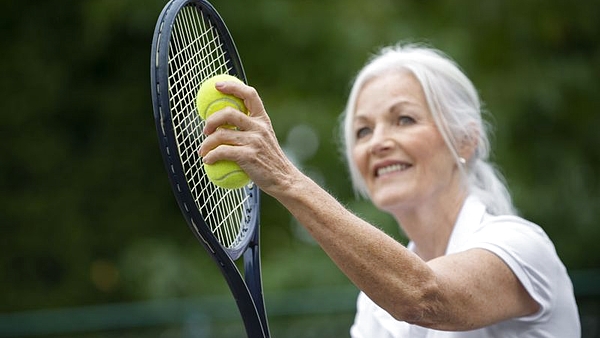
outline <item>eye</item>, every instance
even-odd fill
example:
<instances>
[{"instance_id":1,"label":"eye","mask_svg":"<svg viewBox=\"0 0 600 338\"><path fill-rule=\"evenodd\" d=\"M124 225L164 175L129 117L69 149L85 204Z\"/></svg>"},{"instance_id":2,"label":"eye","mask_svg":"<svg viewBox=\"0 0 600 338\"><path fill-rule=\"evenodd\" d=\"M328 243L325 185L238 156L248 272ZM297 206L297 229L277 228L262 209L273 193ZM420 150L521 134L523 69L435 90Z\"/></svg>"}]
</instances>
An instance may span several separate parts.
<instances>
[{"instance_id":1,"label":"eye","mask_svg":"<svg viewBox=\"0 0 600 338\"><path fill-rule=\"evenodd\" d=\"M403 126L406 125L411 125L415 123L416 121L415 119L409 116L405 115L402 115L398 117L398 124Z\"/></svg>"},{"instance_id":2,"label":"eye","mask_svg":"<svg viewBox=\"0 0 600 338\"><path fill-rule=\"evenodd\" d=\"M370 134L371 133L371 129L367 127L361 127L356 130L356 134L355 135L357 139L360 139Z\"/></svg>"}]
</instances>

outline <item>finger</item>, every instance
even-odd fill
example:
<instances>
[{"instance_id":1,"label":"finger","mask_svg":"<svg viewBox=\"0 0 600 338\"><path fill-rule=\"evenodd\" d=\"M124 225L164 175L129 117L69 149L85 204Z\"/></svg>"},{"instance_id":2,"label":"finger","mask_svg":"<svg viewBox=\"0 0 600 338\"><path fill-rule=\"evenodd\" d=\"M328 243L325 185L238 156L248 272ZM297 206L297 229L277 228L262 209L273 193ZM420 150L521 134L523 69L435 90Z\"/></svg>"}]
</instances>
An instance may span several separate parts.
<instances>
[{"instance_id":1,"label":"finger","mask_svg":"<svg viewBox=\"0 0 600 338\"><path fill-rule=\"evenodd\" d=\"M204 134L209 135L221 127L226 126L230 128L241 130L247 130L249 127L249 119L247 115L240 111L232 107L226 107L212 114L206 119L203 131Z\"/></svg>"},{"instance_id":2,"label":"finger","mask_svg":"<svg viewBox=\"0 0 600 338\"><path fill-rule=\"evenodd\" d=\"M237 158L236 154L239 149L240 148L235 146L227 144L218 144L215 148L209 151L206 155L202 156L202 162L208 164L213 164L218 161L223 160L227 160L237 162ZM203 151L201 148L201 152Z\"/></svg>"},{"instance_id":3,"label":"finger","mask_svg":"<svg viewBox=\"0 0 600 338\"><path fill-rule=\"evenodd\" d=\"M240 136L240 131L233 129L223 128L219 128L213 132L202 141L199 151L200 157L207 157L209 154L211 152L217 148L222 145L237 146L241 145Z\"/></svg>"},{"instance_id":4,"label":"finger","mask_svg":"<svg viewBox=\"0 0 600 338\"><path fill-rule=\"evenodd\" d=\"M264 106L262 101L255 88L242 83L231 81L225 81L221 82L217 82L215 85L215 88L223 93L233 95L243 100L249 112L249 116L258 116L266 114Z\"/></svg>"}]
</instances>

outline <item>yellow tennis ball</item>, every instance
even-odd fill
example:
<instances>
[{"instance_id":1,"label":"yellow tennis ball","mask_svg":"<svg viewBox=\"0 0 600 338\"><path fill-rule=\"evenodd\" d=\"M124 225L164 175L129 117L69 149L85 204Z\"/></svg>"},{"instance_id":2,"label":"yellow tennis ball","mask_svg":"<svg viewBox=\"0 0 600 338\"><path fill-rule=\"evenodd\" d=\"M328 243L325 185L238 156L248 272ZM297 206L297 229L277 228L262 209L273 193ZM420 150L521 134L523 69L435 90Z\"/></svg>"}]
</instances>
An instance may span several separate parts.
<instances>
[{"instance_id":1,"label":"yellow tennis ball","mask_svg":"<svg viewBox=\"0 0 600 338\"><path fill-rule=\"evenodd\" d=\"M203 164L205 173L212 183L222 188L229 189L235 189L240 188L248 184L250 180L246 173L235 162L226 160L218 161L213 164Z\"/></svg>"},{"instance_id":2,"label":"yellow tennis ball","mask_svg":"<svg viewBox=\"0 0 600 338\"><path fill-rule=\"evenodd\" d=\"M215 88L215 83L222 81L234 81L243 82L236 77L226 74L220 74L212 77L204 81L201 85L197 94L196 99L197 111L201 118L205 119L215 112L220 110L228 106L232 107L246 114L249 113L242 100L232 95L222 93ZM213 164L203 164L204 170L211 182L220 187L228 189L235 189L240 188L249 183L250 180L246 173L240 168L238 164L232 161L223 160L218 161ZM236 127L226 125L225 128L234 128Z\"/></svg>"},{"instance_id":3,"label":"yellow tennis ball","mask_svg":"<svg viewBox=\"0 0 600 338\"><path fill-rule=\"evenodd\" d=\"M243 100L233 95L225 94L222 93L215 88L215 83L223 81L230 81L243 82L236 77L228 74L220 74L207 79L202 83L196 97L196 104L199 115L202 119L206 119L215 112L220 110L228 106L230 106L246 114L248 114L247 108L245 106Z\"/></svg>"}]
</instances>

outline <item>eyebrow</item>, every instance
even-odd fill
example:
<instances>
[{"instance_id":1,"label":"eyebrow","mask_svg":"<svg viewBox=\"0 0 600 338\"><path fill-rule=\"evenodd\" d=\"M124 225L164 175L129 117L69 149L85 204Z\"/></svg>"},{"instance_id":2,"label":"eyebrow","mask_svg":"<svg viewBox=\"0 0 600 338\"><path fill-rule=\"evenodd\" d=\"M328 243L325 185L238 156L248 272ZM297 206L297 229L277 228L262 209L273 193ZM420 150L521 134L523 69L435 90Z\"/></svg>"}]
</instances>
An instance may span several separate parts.
<instances>
[{"instance_id":1,"label":"eyebrow","mask_svg":"<svg viewBox=\"0 0 600 338\"><path fill-rule=\"evenodd\" d=\"M387 114L392 114L397 111L400 110L404 109L404 107L409 106L419 106L413 102L406 100L399 100L391 105L387 110ZM359 114L355 114L353 120L356 121L366 121L370 119L364 115Z\"/></svg>"}]
</instances>

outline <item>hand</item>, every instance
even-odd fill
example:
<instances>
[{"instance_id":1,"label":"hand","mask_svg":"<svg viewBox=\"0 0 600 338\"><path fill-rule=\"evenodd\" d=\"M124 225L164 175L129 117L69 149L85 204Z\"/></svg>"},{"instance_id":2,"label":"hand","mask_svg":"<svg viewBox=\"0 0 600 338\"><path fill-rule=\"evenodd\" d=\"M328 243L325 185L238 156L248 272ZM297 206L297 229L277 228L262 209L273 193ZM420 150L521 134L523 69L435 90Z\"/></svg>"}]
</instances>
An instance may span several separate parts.
<instances>
[{"instance_id":1,"label":"hand","mask_svg":"<svg viewBox=\"0 0 600 338\"><path fill-rule=\"evenodd\" d=\"M203 132L207 135L199 151L205 163L211 164L220 160L230 160L236 162L261 189L270 195L277 195L277 191L284 191L298 171L284 154L278 142L269 117L266 112L261 99L254 88L241 83L225 81L215 84L216 89L224 93L233 95L243 100L250 114L247 115L231 107L227 107L211 115L207 120ZM238 129L218 128L223 125L234 125Z\"/></svg>"}]
</instances>

